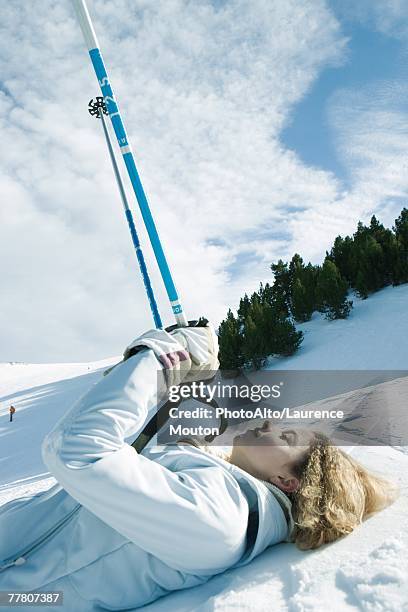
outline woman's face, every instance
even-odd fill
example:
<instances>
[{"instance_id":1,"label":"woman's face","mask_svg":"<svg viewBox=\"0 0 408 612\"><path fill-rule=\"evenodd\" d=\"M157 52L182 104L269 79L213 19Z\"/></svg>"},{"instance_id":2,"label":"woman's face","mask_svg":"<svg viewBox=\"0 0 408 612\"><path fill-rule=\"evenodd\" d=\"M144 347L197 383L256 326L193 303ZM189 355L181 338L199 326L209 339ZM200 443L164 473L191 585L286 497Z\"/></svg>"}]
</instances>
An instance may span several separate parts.
<instances>
[{"instance_id":1,"label":"woman's face","mask_svg":"<svg viewBox=\"0 0 408 612\"><path fill-rule=\"evenodd\" d=\"M314 432L301 428L281 428L270 421L265 421L262 427L257 427L253 429L248 429L245 433L235 436L230 461L257 478L271 482L286 492L293 492L299 487L299 480L294 476L293 466L304 458L305 454L314 438Z\"/></svg>"}]
</instances>

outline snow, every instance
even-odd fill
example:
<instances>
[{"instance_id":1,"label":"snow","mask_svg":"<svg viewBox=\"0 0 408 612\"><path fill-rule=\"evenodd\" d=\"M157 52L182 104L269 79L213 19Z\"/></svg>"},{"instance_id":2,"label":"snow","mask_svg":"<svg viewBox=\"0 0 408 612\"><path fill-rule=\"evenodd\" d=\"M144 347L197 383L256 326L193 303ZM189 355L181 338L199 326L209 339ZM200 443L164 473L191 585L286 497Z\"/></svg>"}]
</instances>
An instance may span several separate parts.
<instances>
[{"instance_id":1,"label":"snow","mask_svg":"<svg viewBox=\"0 0 408 612\"><path fill-rule=\"evenodd\" d=\"M395 287L388 287L372 295L364 301L352 294L353 308L349 317L329 322L320 313L314 313L311 321L295 326L304 332L304 339L298 352L293 357L269 359L268 368L274 368L295 370L310 369L368 370L403 369L408 367L408 344L406 337L408 326L408 290L406 284Z\"/></svg>"},{"instance_id":2,"label":"snow","mask_svg":"<svg viewBox=\"0 0 408 612\"><path fill-rule=\"evenodd\" d=\"M407 379L400 379L326 400L332 405L349 405L354 417L353 428L369 417L371 406L380 405L387 399L392 408L396 406L397 417L393 422L393 446L355 446L348 451L366 466L396 482L400 488L400 496L393 506L371 518L353 533L342 540L314 551L302 552L289 544L281 544L270 548L246 567L226 572L195 588L174 593L145 607L146 612L193 612L268 611L311 612L361 610L371 612L408 610L408 535L405 525L408 508L408 448L397 431L405 422ZM46 489L55 482L42 463L40 452L41 440L71 404L101 377L104 369L119 360L113 359L87 364L0 364L0 505L13 498ZM270 360L269 367L283 369L408 369L408 308L408 285L395 288L387 288L365 300L354 299L355 307L350 318L343 321L328 322L319 315L300 327L305 331L305 340L299 354L287 359ZM13 423L9 422L8 409L11 403L16 407Z\"/></svg>"},{"instance_id":3,"label":"snow","mask_svg":"<svg viewBox=\"0 0 408 612\"><path fill-rule=\"evenodd\" d=\"M40 447L44 436L67 410L71 404L102 376L103 370L119 361L119 357L92 363L68 364L40 364L6 363L0 364L0 441L1 445L0 468L0 485L7 483L14 483L20 479L29 477L35 479L41 477L46 470L41 458ZM9 423L9 405L14 405L16 409L12 423Z\"/></svg>"}]
</instances>

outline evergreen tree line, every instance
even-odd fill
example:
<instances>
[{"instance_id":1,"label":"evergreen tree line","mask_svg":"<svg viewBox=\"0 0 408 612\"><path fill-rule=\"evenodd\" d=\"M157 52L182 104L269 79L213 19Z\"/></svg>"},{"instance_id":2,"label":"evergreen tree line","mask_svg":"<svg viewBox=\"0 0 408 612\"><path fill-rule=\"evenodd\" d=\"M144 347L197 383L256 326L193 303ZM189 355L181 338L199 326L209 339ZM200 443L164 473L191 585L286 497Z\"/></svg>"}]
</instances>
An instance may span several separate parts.
<instances>
[{"instance_id":1,"label":"evergreen tree line","mask_svg":"<svg viewBox=\"0 0 408 612\"><path fill-rule=\"evenodd\" d=\"M241 299L236 315L230 310L219 326L220 364L223 369L234 370L248 366L258 368L263 366L268 356L288 356L295 353L303 341L303 333L296 330L295 323L307 322L315 311L321 311L328 320L346 318L351 311L352 303L347 297L351 288L362 299L388 285L394 286L408 282L408 209L404 207L391 230L386 228L372 215L369 227L360 222L353 236L337 237L331 250L327 253L322 265L305 264L301 256L295 253L290 262L279 261L270 265L275 279L272 284L260 285L260 289L250 296L246 294Z\"/></svg>"}]
</instances>

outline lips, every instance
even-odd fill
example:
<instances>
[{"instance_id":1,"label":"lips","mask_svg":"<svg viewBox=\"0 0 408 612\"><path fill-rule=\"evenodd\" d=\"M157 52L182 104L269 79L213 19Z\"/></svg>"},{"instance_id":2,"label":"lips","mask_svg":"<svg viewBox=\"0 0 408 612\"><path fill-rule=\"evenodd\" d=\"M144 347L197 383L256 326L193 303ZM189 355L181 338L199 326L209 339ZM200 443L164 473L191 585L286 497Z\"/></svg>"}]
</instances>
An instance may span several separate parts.
<instances>
[{"instance_id":1,"label":"lips","mask_svg":"<svg viewBox=\"0 0 408 612\"><path fill-rule=\"evenodd\" d=\"M244 434L244 435L248 435L250 437L256 437L256 429L248 429Z\"/></svg>"}]
</instances>

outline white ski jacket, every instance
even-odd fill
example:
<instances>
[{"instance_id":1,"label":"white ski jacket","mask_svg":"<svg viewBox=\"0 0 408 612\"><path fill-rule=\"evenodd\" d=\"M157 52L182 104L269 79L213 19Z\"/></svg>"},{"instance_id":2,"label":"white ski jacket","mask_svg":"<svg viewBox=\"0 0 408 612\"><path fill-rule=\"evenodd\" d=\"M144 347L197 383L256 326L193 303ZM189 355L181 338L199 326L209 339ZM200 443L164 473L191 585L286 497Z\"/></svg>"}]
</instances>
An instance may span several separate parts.
<instances>
[{"instance_id":1,"label":"white ski jacket","mask_svg":"<svg viewBox=\"0 0 408 612\"><path fill-rule=\"evenodd\" d=\"M187 350L200 369L200 337L183 330L183 345L180 336L161 331L143 335L139 344L150 345L117 366L73 406L46 437L42 447L43 459L59 484L40 494L12 501L0 508L0 591L63 591L64 604L46 609L64 612L96 612L132 609L148 603L174 590L192 587L227 569L247 563L269 546L288 539L290 530L290 505L285 495L272 486L271 490L239 468L190 445L146 448L140 455L129 444L156 410L166 389L165 371L172 368L177 360L166 361L163 357ZM192 346L198 337L198 347Z\"/></svg>"}]
</instances>

